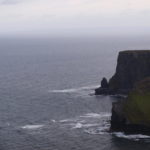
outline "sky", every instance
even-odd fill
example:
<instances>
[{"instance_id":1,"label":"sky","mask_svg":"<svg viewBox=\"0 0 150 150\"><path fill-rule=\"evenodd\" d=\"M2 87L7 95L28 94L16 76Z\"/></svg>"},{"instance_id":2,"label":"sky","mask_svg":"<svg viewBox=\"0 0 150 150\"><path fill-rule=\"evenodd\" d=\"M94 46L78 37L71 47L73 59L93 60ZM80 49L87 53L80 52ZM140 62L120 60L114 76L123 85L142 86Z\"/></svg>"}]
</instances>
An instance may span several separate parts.
<instances>
[{"instance_id":1,"label":"sky","mask_svg":"<svg viewBox=\"0 0 150 150\"><path fill-rule=\"evenodd\" d=\"M103 35L136 34L150 34L150 29L149 31L150 23L150 0L0 0L0 35L40 35L47 36L62 35L66 36L81 35L89 36L94 35Z\"/></svg>"}]
</instances>

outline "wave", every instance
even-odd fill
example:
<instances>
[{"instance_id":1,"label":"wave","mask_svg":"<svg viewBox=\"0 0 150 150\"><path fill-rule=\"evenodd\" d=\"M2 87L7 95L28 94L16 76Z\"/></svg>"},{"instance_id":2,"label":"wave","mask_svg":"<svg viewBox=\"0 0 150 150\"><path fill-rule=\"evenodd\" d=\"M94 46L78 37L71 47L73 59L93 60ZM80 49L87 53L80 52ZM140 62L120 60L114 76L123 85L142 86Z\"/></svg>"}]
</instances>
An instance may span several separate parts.
<instances>
[{"instance_id":1,"label":"wave","mask_svg":"<svg viewBox=\"0 0 150 150\"><path fill-rule=\"evenodd\" d=\"M112 134L119 138L129 139L130 140L139 141L141 139L150 139L150 136L140 134L126 135L125 133L121 132L115 132Z\"/></svg>"},{"instance_id":2,"label":"wave","mask_svg":"<svg viewBox=\"0 0 150 150\"><path fill-rule=\"evenodd\" d=\"M110 121L109 123L106 119L105 121L100 123L96 126L94 127L96 128L92 128L86 129L83 131L89 134L96 135L100 135L109 134L110 125Z\"/></svg>"},{"instance_id":3,"label":"wave","mask_svg":"<svg viewBox=\"0 0 150 150\"><path fill-rule=\"evenodd\" d=\"M75 119L67 119L61 120L58 122L62 123L73 122L77 121L78 120L74 118Z\"/></svg>"},{"instance_id":4,"label":"wave","mask_svg":"<svg viewBox=\"0 0 150 150\"><path fill-rule=\"evenodd\" d=\"M44 127L44 125L26 125L21 127L23 129L38 129Z\"/></svg>"},{"instance_id":5,"label":"wave","mask_svg":"<svg viewBox=\"0 0 150 150\"><path fill-rule=\"evenodd\" d=\"M82 116L79 117L90 118L97 118L110 117L111 115L111 113L105 113L103 112L99 114L95 113L88 113Z\"/></svg>"},{"instance_id":6,"label":"wave","mask_svg":"<svg viewBox=\"0 0 150 150\"><path fill-rule=\"evenodd\" d=\"M97 114L99 113L88 113L84 115L82 115L76 118L73 118L61 120L58 122L62 123L71 122L76 122L80 121L80 123L83 122L82 123L86 121L84 120L83 119L89 119L87 118L91 119L89 118L98 119L103 118L107 118L111 117L111 113L101 112L102 113ZM82 120L81 119L82 117Z\"/></svg>"},{"instance_id":7,"label":"wave","mask_svg":"<svg viewBox=\"0 0 150 150\"><path fill-rule=\"evenodd\" d=\"M52 119L51 122L56 123L56 120Z\"/></svg>"},{"instance_id":8,"label":"wave","mask_svg":"<svg viewBox=\"0 0 150 150\"><path fill-rule=\"evenodd\" d=\"M75 124L71 124L73 125L72 129L86 128L98 126L100 125L97 123L90 123L92 124L89 123L83 124L79 122Z\"/></svg>"},{"instance_id":9,"label":"wave","mask_svg":"<svg viewBox=\"0 0 150 150\"><path fill-rule=\"evenodd\" d=\"M100 135L109 134L109 127L99 127L101 128L96 128L88 129L84 130L84 132L92 135Z\"/></svg>"},{"instance_id":10,"label":"wave","mask_svg":"<svg viewBox=\"0 0 150 150\"><path fill-rule=\"evenodd\" d=\"M111 114L112 113L102 112L100 113L89 113L73 118L61 120L58 122L61 123L64 127L66 126L67 128L74 129L78 129L83 130L83 132L90 134L108 134L108 132L110 128L110 120L109 122Z\"/></svg>"},{"instance_id":11,"label":"wave","mask_svg":"<svg viewBox=\"0 0 150 150\"><path fill-rule=\"evenodd\" d=\"M51 90L48 92L53 93L74 93L82 91L93 90L94 90L94 89L99 87L99 85L90 85L92 86L87 86L76 88L65 89L59 90Z\"/></svg>"},{"instance_id":12,"label":"wave","mask_svg":"<svg viewBox=\"0 0 150 150\"><path fill-rule=\"evenodd\" d=\"M75 129L78 129L83 127L83 124L82 123L78 123L76 124L75 125L73 128Z\"/></svg>"}]
</instances>

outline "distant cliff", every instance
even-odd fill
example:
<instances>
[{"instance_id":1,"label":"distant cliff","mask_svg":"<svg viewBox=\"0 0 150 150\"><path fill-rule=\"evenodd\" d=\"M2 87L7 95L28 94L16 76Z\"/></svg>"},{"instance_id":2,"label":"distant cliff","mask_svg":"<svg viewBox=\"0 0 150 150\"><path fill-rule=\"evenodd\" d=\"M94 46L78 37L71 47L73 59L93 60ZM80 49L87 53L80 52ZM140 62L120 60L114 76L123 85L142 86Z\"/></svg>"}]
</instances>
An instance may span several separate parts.
<instances>
[{"instance_id":1,"label":"distant cliff","mask_svg":"<svg viewBox=\"0 0 150 150\"><path fill-rule=\"evenodd\" d=\"M104 78L101 83L103 84L105 79L105 85L107 85L108 86L103 86L103 85L99 88L95 90L95 94L97 95L106 94L126 94L134 87L135 83L145 78L146 77L150 76L150 50L133 50L131 51L123 51L119 52L119 54L117 62L116 72L112 78L108 81L108 84L106 79Z\"/></svg>"}]
</instances>

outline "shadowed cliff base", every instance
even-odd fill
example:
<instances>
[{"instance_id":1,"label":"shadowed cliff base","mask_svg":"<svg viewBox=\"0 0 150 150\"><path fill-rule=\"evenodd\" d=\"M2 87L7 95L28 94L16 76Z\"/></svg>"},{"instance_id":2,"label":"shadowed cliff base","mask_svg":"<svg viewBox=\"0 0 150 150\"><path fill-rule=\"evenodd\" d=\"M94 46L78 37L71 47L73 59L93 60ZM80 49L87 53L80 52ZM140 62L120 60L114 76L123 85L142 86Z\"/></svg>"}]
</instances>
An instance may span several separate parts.
<instances>
[{"instance_id":1,"label":"shadowed cliff base","mask_svg":"<svg viewBox=\"0 0 150 150\"><path fill-rule=\"evenodd\" d=\"M150 135L150 77L148 77L141 81L136 84L136 85L125 100L116 102L117 103L113 103L112 111L111 124L111 130L114 131L123 131L127 133L145 134Z\"/></svg>"}]
</instances>

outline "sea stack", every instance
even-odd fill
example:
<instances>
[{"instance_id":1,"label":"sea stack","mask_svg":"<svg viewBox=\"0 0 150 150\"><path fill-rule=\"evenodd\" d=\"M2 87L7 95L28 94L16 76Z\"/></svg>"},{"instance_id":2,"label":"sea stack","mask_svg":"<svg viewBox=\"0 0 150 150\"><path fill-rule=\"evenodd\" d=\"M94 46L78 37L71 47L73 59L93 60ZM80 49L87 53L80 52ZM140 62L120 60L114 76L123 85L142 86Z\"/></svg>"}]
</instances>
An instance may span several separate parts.
<instances>
[{"instance_id":1,"label":"sea stack","mask_svg":"<svg viewBox=\"0 0 150 150\"><path fill-rule=\"evenodd\" d=\"M126 50L128 51L123 51L119 52L119 56L118 57L116 71L112 78L109 81L107 87L104 87L102 83L104 82L101 82L101 87L95 90L95 94L97 95L108 94L127 94L132 90L136 83L140 81L145 78L150 76L150 50ZM104 80L105 79L101 80L104 81ZM107 81L106 79L105 81Z\"/></svg>"}]
</instances>

